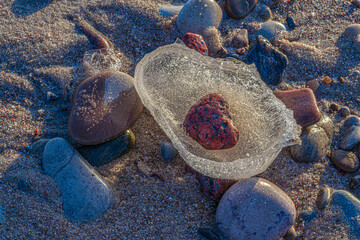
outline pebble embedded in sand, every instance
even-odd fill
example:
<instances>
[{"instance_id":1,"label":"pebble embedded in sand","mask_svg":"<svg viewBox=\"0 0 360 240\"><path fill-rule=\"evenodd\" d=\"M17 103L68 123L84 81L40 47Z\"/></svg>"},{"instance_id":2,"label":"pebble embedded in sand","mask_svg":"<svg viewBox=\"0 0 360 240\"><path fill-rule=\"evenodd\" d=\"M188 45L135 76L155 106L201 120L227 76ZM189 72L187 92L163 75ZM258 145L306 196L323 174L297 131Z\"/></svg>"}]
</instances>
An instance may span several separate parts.
<instances>
[{"instance_id":1,"label":"pebble embedded in sand","mask_svg":"<svg viewBox=\"0 0 360 240\"><path fill-rule=\"evenodd\" d=\"M237 19L241 19L246 17L248 14L252 12L255 7L257 3L257 0L226 0L226 5L225 3L226 10L228 14L231 18Z\"/></svg>"},{"instance_id":2,"label":"pebble embedded in sand","mask_svg":"<svg viewBox=\"0 0 360 240\"><path fill-rule=\"evenodd\" d=\"M188 32L199 34L202 34L204 30L208 27L213 26L218 29L222 19L222 11L219 5L213 0L189 0L184 6L181 10L177 18L176 23L178 28L182 35Z\"/></svg>"},{"instance_id":3,"label":"pebble embedded in sand","mask_svg":"<svg viewBox=\"0 0 360 240\"><path fill-rule=\"evenodd\" d=\"M322 210L323 209L327 206L330 201L331 197L331 191L329 187L325 185L324 185L322 189L318 192L317 198L315 202L315 206L316 205L318 209Z\"/></svg>"},{"instance_id":4,"label":"pebble embedded in sand","mask_svg":"<svg viewBox=\"0 0 360 240\"><path fill-rule=\"evenodd\" d=\"M240 48L247 47L249 44L248 35L248 31L246 29L242 29L234 36L233 41L233 43L236 48Z\"/></svg>"},{"instance_id":5,"label":"pebble embedded in sand","mask_svg":"<svg viewBox=\"0 0 360 240\"><path fill-rule=\"evenodd\" d=\"M296 26L295 20L290 16L289 15L286 19L287 24L290 31L294 29Z\"/></svg>"},{"instance_id":6,"label":"pebble embedded in sand","mask_svg":"<svg viewBox=\"0 0 360 240\"><path fill-rule=\"evenodd\" d=\"M70 219L78 221L85 221L96 218L106 211L111 207L113 200L113 194L110 187L102 178L82 157L67 141L61 138L54 138L48 142L45 148L42 163L44 171L56 181L61 191L62 196L64 213Z\"/></svg>"},{"instance_id":7,"label":"pebble embedded in sand","mask_svg":"<svg viewBox=\"0 0 360 240\"><path fill-rule=\"evenodd\" d=\"M171 142L167 142L164 141L160 142L160 150L162 159L166 162L170 162L171 161L178 155L178 151L174 147Z\"/></svg>"},{"instance_id":8,"label":"pebble embedded in sand","mask_svg":"<svg viewBox=\"0 0 360 240\"><path fill-rule=\"evenodd\" d=\"M333 152L332 151L331 158L330 158L332 163L337 167L342 170L346 172L354 172L358 170L360 165L357 157L353 152L345 151L338 149Z\"/></svg>"},{"instance_id":9,"label":"pebble embedded in sand","mask_svg":"<svg viewBox=\"0 0 360 240\"><path fill-rule=\"evenodd\" d=\"M197 142L202 145L205 149L212 150L228 149L234 147L238 140L238 130L231 118L229 111L229 105L221 94L213 93L205 96L192 106L185 119L183 125L188 135Z\"/></svg>"},{"instance_id":10,"label":"pebble embedded in sand","mask_svg":"<svg viewBox=\"0 0 360 240\"><path fill-rule=\"evenodd\" d=\"M273 91L274 95L281 100L285 104L287 108L291 109L294 113L294 117L297 123L302 126L308 126L315 123L321 119L321 113L317 105L317 101L315 96L313 92L310 88L302 88L302 89L282 91Z\"/></svg>"},{"instance_id":11,"label":"pebble embedded in sand","mask_svg":"<svg viewBox=\"0 0 360 240\"><path fill-rule=\"evenodd\" d=\"M265 5L261 5L258 11L258 13L259 17L260 17L265 20L267 20L271 19L272 15L271 9L267 6Z\"/></svg>"},{"instance_id":12,"label":"pebble embedded in sand","mask_svg":"<svg viewBox=\"0 0 360 240\"><path fill-rule=\"evenodd\" d=\"M345 150L350 150L358 144L360 140L360 126L352 126L348 128L347 128L345 132L345 134L341 142L341 143L340 147Z\"/></svg>"},{"instance_id":13,"label":"pebble embedded in sand","mask_svg":"<svg viewBox=\"0 0 360 240\"><path fill-rule=\"evenodd\" d=\"M221 199L216 211L216 221L218 229L226 239L233 240L241 240L245 239L260 240L268 240L279 239L286 234L293 225L295 221L296 213L295 205L287 194L274 184L264 179L258 178L243 179L230 187Z\"/></svg>"},{"instance_id":14,"label":"pebble embedded in sand","mask_svg":"<svg viewBox=\"0 0 360 240\"><path fill-rule=\"evenodd\" d=\"M74 141L83 145L93 145L103 143L121 135L133 125L141 113L143 106L141 101L135 89L132 77L124 73L116 71L107 71L95 75L81 82L74 92L68 123L68 130L71 137Z\"/></svg>"},{"instance_id":15,"label":"pebble embedded in sand","mask_svg":"<svg viewBox=\"0 0 360 240\"><path fill-rule=\"evenodd\" d=\"M277 35L283 33L281 32L285 32L286 30L285 26L281 23L276 21L266 21L266 22L262 24L260 29L256 32L256 36L261 35L265 38L272 42Z\"/></svg>"}]
</instances>

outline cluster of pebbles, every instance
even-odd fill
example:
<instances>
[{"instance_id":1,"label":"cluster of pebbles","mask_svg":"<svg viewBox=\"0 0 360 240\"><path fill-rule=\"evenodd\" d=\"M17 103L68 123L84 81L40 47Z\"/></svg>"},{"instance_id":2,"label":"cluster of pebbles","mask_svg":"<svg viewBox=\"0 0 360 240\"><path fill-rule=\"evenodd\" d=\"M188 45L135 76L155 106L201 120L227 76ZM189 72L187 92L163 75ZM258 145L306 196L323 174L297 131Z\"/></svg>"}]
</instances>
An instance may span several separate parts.
<instances>
[{"instance_id":1,"label":"cluster of pebbles","mask_svg":"<svg viewBox=\"0 0 360 240\"><path fill-rule=\"evenodd\" d=\"M96 74L80 82L73 92L70 114L68 121L68 133L73 141L72 145L63 138L41 139L33 144L32 151L41 157L43 170L57 182L61 191L64 214L69 218L76 221L86 221L97 218L112 207L116 193L94 168L106 164L123 155L135 145L135 136L130 129L140 116L143 106L134 86L134 80L130 75L111 69ZM281 189L273 183L261 177L256 177L240 180L218 179L206 176L186 166L187 171L195 175L205 196L217 202L216 219L216 229L200 228L198 233L210 239L297 239L295 227L298 221L309 222L331 205L339 207L356 237L360 239L360 200L353 195L360 196L360 175L352 175L350 187L353 193L324 186L317 196L315 206L311 209L297 213L293 200ZM280 50L283 34L296 28L296 21L291 17L286 18L287 25L272 20L271 4L278 4L282 1L273 1L268 5L261 5L258 9L258 16L267 21L249 38L248 30L244 28L239 30L230 41L236 50L228 53L224 46L218 29L223 17L223 10L214 0L190 0L183 6L163 6L159 10L164 17L172 18L186 45L204 55L215 57L226 57L228 61L242 61L248 64L255 64L262 80L273 89L283 82L284 74L289 63L287 56ZM310 87L293 90L277 90L272 93L293 111L296 122L302 127L301 144L290 146L288 150L293 160L299 164L320 162L329 156L333 165L344 173L355 173L359 170L360 140L360 118L356 115L350 115L351 110L332 105L329 109L329 113L337 112L345 118L337 135L335 130L337 126L327 114L320 111L316 98L316 88ZM189 114L184 122L187 133L205 148L210 150L231 148L237 141L238 129L233 125L222 96L210 95L201 99L189 110ZM224 6L227 15L235 19L243 19L256 9L257 0L226 0ZM209 109L222 117L219 126L225 123L226 127L220 131L212 134L220 138L219 142L199 133L203 128L205 132L216 125L206 120L207 127L196 121L205 119ZM98 48L104 48L115 54L115 49L104 36L80 21L80 25L91 42ZM352 42L355 49L360 52L360 24L354 24L345 29L344 35ZM161 142L161 157L166 162L170 162L177 156L177 152L170 142ZM216 97L216 105L208 97ZM54 99L54 94L48 93L49 99ZM3 217L0 210L0 223Z\"/></svg>"}]
</instances>

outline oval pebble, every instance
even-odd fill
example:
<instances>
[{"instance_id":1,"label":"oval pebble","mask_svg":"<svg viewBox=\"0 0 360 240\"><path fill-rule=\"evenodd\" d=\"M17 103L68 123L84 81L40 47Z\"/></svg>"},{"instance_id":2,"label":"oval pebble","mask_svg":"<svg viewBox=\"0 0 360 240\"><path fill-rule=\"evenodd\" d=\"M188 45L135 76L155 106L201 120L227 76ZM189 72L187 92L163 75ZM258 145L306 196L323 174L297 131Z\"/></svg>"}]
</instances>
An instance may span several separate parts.
<instances>
[{"instance_id":1,"label":"oval pebble","mask_svg":"<svg viewBox=\"0 0 360 240\"><path fill-rule=\"evenodd\" d=\"M199 34L203 34L204 30L208 27L213 26L218 29L222 19L222 11L219 5L213 0L189 0L184 6L181 10L177 18L176 22L178 30L181 32L181 36L188 32Z\"/></svg>"},{"instance_id":2,"label":"oval pebble","mask_svg":"<svg viewBox=\"0 0 360 240\"><path fill-rule=\"evenodd\" d=\"M167 142L163 141L161 142L160 143L160 150L162 159L167 162L171 161L177 156L178 152L174 147L171 142Z\"/></svg>"},{"instance_id":3,"label":"oval pebble","mask_svg":"<svg viewBox=\"0 0 360 240\"><path fill-rule=\"evenodd\" d=\"M302 212L298 215L298 218L304 220L302 221L308 222L315 218L316 214L316 211L312 209L307 209L309 210L306 210Z\"/></svg>"},{"instance_id":4,"label":"oval pebble","mask_svg":"<svg viewBox=\"0 0 360 240\"><path fill-rule=\"evenodd\" d=\"M333 151L330 158L332 163L337 167L342 170L346 172L353 172L358 170L360 165L359 166L359 161L357 157L353 152L345 151L339 149L334 151Z\"/></svg>"},{"instance_id":5,"label":"oval pebble","mask_svg":"<svg viewBox=\"0 0 360 240\"><path fill-rule=\"evenodd\" d=\"M242 240L247 239L258 240L268 240L279 239L287 233L295 221L296 211L294 204L287 194L274 184L264 179L258 178L251 178L242 180L233 185L222 197L216 211L216 222L219 230L226 240Z\"/></svg>"},{"instance_id":6,"label":"oval pebble","mask_svg":"<svg viewBox=\"0 0 360 240\"><path fill-rule=\"evenodd\" d=\"M349 115L344 121L343 126L346 128L348 128L352 126L360 126L360 118L358 116L354 115Z\"/></svg>"},{"instance_id":7,"label":"oval pebble","mask_svg":"<svg viewBox=\"0 0 360 240\"><path fill-rule=\"evenodd\" d=\"M339 110L339 113L342 117L346 117L350 115L350 109L348 107L344 106L345 107L341 107Z\"/></svg>"},{"instance_id":8,"label":"oval pebble","mask_svg":"<svg viewBox=\"0 0 360 240\"><path fill-rule=\"evenodd\" d=\"M322 210L323 209L327 206L330 201L331 197L331 191L329 187L325 185L324 185L322 189L319 192L316 199L315 204L316 205L318 209Z\"/></svg>"},{"instance_id":9,"label":"oval pebble","mask_svg":"<svg viewBox=\"0 0 360 240\"><path fill-rule=\"evenodd\" d=\"M353 40L353 42L360 33L360 24L352 24L348 26L347 27L344 32L344 34L349 40Z\"/></svg>"},{"instance_id":10,"label":"oval pebble","mask_svg":"<svg viewBox=\"0 0 360 240\"><path fill-rule=\"evenodd\" d=\"M143 108L142 103L134 87L134 81L132 77L124 73L116 71L105 71L89 78L80 83L74 92L68 123L68 132L72 139L76 142L83 145L93 145L103 143L124 134L135 122L139 116Z\"/></svg>"},{"instance_id":11,"label":"oval pebble","mask_svg":"<svg viewBox=\"0 0 360 240\"><path fill-rule=\"evenodd\" d=\"M267 20L271 19L272 15L272 13L269 7L265 5L261 5L258 11L259 17L265 20Z\"/></svg>"},{"instance_id":12,"label":"oval pebble","mask_svg":"<svg viewBox=\"0 0 360 240\"><path fill-rule=\"evenodd\" d=\"M252 12L255 7L257 3L257 0L226 0L226 2L225 7L227 12L230 17L236 19L240 19L245 18L248 14Z\"/></svg>"},{"instance_id":13,"label":"oval pebble","mask_svg":"<svg viewBox=\"0 0 360 240\"><path fill-rule=\"evenodd\" d=\"M260 29L259 29L255 35L256 36L261 35L265 38L269 40L270 42L273 41L276 36L281 33L286 31L286 30L285 26L281 23L276 21L266 21L266 22L262 24Z\"/></svg>"},{"instance_id":14,"label":"oval pebble","mask_svg":"<svg viewBox=\"0 0 360 240\"><path fill-rule=\"evenodd\" d=\"M360 140L360 126L352 126L345 131L345 135L341 142L341 148L345 150L350 150L357 145Z\"/></svg>"}]
</instances>

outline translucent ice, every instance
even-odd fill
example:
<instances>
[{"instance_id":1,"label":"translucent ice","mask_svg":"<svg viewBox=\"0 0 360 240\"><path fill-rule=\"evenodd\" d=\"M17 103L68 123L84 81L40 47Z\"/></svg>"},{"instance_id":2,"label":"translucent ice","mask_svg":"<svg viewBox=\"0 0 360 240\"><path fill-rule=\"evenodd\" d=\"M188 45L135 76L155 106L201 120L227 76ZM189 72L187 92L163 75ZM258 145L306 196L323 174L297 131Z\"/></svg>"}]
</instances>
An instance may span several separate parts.
<instances>
[{"instance_id":1,"label":"translucent ice","mask_svg":"<svg viewBox=\"0 0 360 240\"><path fill-rule=\"evenodd\" d=\"M87 51L84 55L83 62L83 66L88 75L91 76L107 70L114 70L119 71L121 66L121 60L119 56L111 49L106 48L102 48L102 49L91 50Z\"/></svg>"},{"instance_id":2,"label":"translucent ice","mask_svg":"<svg viewBox=\"0 0 360 240\"><path fill-rule=\"evenodd\" d=\"M295 144L299 141L300 128L294 120L292 111L286 108L284 104L274 96L272 92L261 79L254 65L247 65L241 62L234 62L219 60L205 56L183 45L176 43L161 47L145 56L136 67L135 74L135 86L142 101L177 149L184 160L194 169L208 176L225 179L239 179L253 176L265 170L276 157L283 147ZM207 150L187 135L182 127L185 117L192 105L209 93L221 93L230 105L229 110L233 120L239 131L239 139L236 145L232 148L224 150Z\"/></svg>"}]
</instances>

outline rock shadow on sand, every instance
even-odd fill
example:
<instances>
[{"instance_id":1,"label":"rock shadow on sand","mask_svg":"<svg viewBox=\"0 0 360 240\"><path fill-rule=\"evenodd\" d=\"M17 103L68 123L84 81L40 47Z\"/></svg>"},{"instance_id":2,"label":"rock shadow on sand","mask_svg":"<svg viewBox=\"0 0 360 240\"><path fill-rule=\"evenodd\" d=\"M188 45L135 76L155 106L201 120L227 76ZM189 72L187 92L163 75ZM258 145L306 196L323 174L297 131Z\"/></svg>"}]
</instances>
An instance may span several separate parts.
<instances>
[{"instance_id":1,"label":"rock shadow on sand","mask_svg":"<svg viewBox=\"0 0 360 240\"><path fill-rule=\"evenodd\" d=\"M39 0L35 1L31 0L15 0L11 6L11 11L18 17L25 17L30 15L44 8L53 2L51 1L53 0Z\"/></svg>"}]
</instances>

